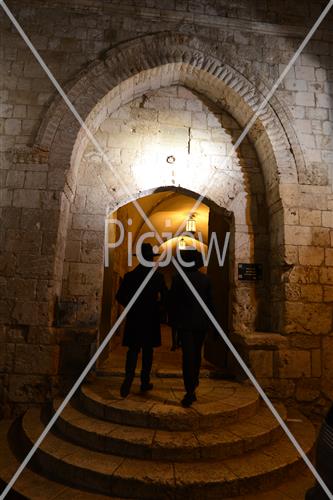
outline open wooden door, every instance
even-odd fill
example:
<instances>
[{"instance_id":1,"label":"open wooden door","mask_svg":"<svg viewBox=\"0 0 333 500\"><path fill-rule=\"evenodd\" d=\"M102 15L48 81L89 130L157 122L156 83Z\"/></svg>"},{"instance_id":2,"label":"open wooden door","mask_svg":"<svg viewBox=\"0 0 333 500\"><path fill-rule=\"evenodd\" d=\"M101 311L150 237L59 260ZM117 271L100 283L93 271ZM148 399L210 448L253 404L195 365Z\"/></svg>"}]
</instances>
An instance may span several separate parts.
<instances>
[{"instance_id":1,"label":"open wooden door","mask_svg":"<svg viewBox=\"0 0 333 500\"><path fill-rule=\"evenodd\" d=\"M229 246L228 247L223 267L219 263L215 249L212 250L207 269L207 273L211 280L213 292L213 299L215 307L215 315L224 332L228 335L230 328L230 299L229 295L230 291ZM210 331L206 339L204 349L204 355L205 359L223 371L227 369L228 349L223 340L215 335ZM222 254L224 242L225 242L226 234L230 229L229 223L222 214L210 208L208 226L209 243L211 241L212 233L216 233L220 254Z\"/></svg>"}]
</instances>

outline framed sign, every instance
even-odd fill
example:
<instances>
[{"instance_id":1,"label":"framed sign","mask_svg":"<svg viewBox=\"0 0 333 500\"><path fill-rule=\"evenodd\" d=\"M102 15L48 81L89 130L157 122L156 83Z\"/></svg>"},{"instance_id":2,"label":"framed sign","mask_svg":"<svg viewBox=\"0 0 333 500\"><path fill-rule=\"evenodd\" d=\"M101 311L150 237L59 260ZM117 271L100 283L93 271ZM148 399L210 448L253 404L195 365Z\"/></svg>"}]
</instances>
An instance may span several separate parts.
<instances>
[{"instance_id":1,"label":"framed sign","mask_svg":"<svg viewBox=\"0 0 333 500\"><path fill-rule=\"evenodd\" d=\"M262 280L263 278L263 268L262 264L254 263L239 263L238 266L238 279L242 281L255 281Z\"/></svg>"}]
</instances>

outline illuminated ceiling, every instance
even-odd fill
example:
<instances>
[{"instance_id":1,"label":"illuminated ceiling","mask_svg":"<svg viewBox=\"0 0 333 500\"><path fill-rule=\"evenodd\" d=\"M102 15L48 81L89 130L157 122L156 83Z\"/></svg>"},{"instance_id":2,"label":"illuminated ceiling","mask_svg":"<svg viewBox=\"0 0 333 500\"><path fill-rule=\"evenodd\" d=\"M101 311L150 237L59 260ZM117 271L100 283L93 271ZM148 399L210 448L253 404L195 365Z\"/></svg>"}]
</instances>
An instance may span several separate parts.
<instances>
[{"instance_id":1,"label":"illuminated ceiling","mask_svg":"<svg viewBox=\"0 0 333 500\"><path fill-rule=\"evenodd\" d=\"M160 235L164 232L172 233L172 235L165 235L162 239L168 240L177 233L179 227L189 216L196 200L189 196L171 191L160 192L141 198L137 200L140 205ZM143 233L151 231L131 202L126 207L128 211L128 215L133 221L131 227L133 234L133 244ZM195 218L197 226L197 233L201 232L203 243L207 244L208 234L208 225L209 207L202 202L195 211ZM158 243L154 238L150 239L145 240L154 244ZM177 240L169 243L173 246L176 244ZM190 240L186 240L188 244Z\"/></svg>"}]
</instances>

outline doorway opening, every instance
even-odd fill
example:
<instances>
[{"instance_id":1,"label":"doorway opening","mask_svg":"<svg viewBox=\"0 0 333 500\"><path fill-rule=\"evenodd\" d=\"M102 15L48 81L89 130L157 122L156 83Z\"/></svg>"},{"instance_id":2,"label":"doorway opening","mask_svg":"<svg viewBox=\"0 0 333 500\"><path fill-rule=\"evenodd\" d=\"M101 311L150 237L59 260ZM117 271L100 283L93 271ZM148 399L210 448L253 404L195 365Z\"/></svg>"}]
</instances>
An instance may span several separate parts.
<instances>
[{"instance_id":1,"label":"doorway opening","mask_svg":"<svg viewBox=\"0 0 333 500\"><path fill-rule=\"evenodd\" d=\"M121 306L117 303L115 296L124 275L138 264L138 259L134 256L137 243L144 241L158 247L161 253L165 247L175 256L178 246L194 246L203 251L207 259L201 271L208 274L211 280L216 317L226 333L231 331L231 303L233 264L231 260L233 241L233 221L232 214L205 198L193 213L194 229L191 234L187 233L176 234L181 224L188 220L198 194L181 188L168 187L155 190L149 194L144 194L137 200L163 241L161 246L157 236L141 217L132 202L124 203L108 216L107 240L109 245L105 261L108 265L104 269L101 317L99 332L99 343L103 340L121 312ZM103 353L99 362L99 371L106 372L122 370L126 348L121 347L123 330L123 324L118 330ZM171 352L172 335L170 326L162 323L162 347L157 349L154 364L157 371L181 368L179 353ZM225 368L227 355L222 339L217 338L213 333L209 333L205 342L204 357L207 362L221 368ZM171 263L158 269L163 273L167 287L171 287L172 277L176 270ZM227 238L227 233L230 233L230 238L227 246L223 266L219 264Z\"/></svg>"}]
</instances>

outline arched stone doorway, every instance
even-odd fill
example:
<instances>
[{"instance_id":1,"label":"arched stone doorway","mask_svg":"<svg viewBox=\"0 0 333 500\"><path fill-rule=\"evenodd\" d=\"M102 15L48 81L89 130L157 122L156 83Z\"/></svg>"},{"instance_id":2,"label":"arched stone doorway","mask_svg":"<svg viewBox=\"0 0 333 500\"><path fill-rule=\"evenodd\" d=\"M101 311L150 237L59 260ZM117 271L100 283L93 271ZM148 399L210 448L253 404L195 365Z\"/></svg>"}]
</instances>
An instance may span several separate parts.
<instances>
[{"instance_id":1,"label":"arched stone doorway","mask_svg":"<svg viewBox=\"0 0 333 500\"><path fill-rule=\"evenodd\" d=\"M124 273L138 265L135 255L137 251L136 246L142 239L160 248L160 254L166 247L175 257L180 240L191 246L195 245L205 256L202 271L210 276L212 283L213 301L215 305L216 316L224 331L229 334L232 329L232 320L231 307L235 293L234 270L234 222L232 214L205 197L197 208L194 216L196 225L196 229L192 236L187 235L175 237L181 223L185 221L200 195L178 187L169 186L160 188L143 194L136 200L144 210L157 232L165 243L160 245L159 237L149 234L151 228L139 217L136 209L131 202L120 206L109 216L107 239L110 245L106 258L107 264L104 268L100 327L98 344L105 338L121 312L121 308L114 298ZM227 355L223 341L210 333L206 340L205 358L216 366L225 367ZM114 368L112 363L116 356L122 357L122 351L118 349L121 342L121 328L115 334L111 342L102 354L98 366L104 373ZM160 271L164 276L167 287L170 288L173 276L176 271L171 263L160 267ZM164 351L171 348L171 329L166 324L167 316L163 318L163 343ZM231 234L232 251L229 251L229 234ZM160 364L169 357L160 355ZM125 228L124 232L120 231L118 224ZM180 360L175 358L174 362L178 362L180 367ZM225 257L222 256L225 248Z\"/></svg>"},{"instance_id":2,"label":"arched stone doorway","mask_svg":"<svg viewBox=\"0 0 333 500\"><path fill-rule=\"evenodd\" d=\"M290 217L288 195L297 191L298 169L302 169L302 157L283 106L276 98L264 106L241 148L234 153L228 165L224 159L245 125L257 110L267 91L258 77L255 86L225 61L221 60L204 41L177 34L161 33L127 43L108 52L104 60L89 67L66 92L91 132L101 145L97 150L89 149L89 141L77 120L59 98L51 106L38 135L38 148L48 157L50 182L59 194L58 230L49 246L55 250L49 260L51 277L47 295L49 303L49 324L53 324L55 302L57 326L69 324L73 328L96 328L99 320L103 266L102 242L104 238L104 222L106 215L120 204L138 197L147 190L170 186L178 186L197 193L205 193L206 197L233 214L235 223L235 271L239 262L251 263L263 259L267 286L259 294L254 284L237 282L232 307L232 329L246 337L257 331L284 332L287 327L285 292L287 285L286 270L294 258L290 242L285 245L285 217ZM192 161L177 170L165 170L166 149L159 157L152 175L140 176L149 169L142 168L150 157L140 154L141 162L133 162L133 153L123 156L105 141L105 132L117 140L122 138L113 129L112 120L125 120L124 109L133 106L139 120L142 113L154 114L153 99L164 116L164 125L178 129L179 135L172 145L181 161L190 153ZM204 136L194 137L187 129L194 129L191 113L197 113L198 122L209 119L197 109L181 109L182 123L170 122L170 109L163 109L163 93L174 92L178 94L166 96L170 107L180 105L177 99L197 100L209 115L218 140L209 140ZM213 154L210 144L223 149L217 161L207 161ZM207 155L196 154L195 141L204 141ZM218 181L207 192L206 183L219 168ZM126 137L135 145L137 130L135 126ZM127 182L127 188L118 180L117 171ZM169 151L170 137L165 142ZM113 172L105 167L111 163ZM205 155L205 169L201 160ZM261 318L258 325L255 318Z\"/></svg>"},{"instance_id":3,"label":"arched stone doorway","mask_svg":"<svg viewBox=\"0 0 333 500\"><path fill-rule=\"evenodd\" d=\"M205 100L229 115L237 124L238 128L242 127L255 111L263 98L264 87L261 83L257 89L236 71L210 54L211 50L203 42L179 35L161 34L141 39L136 43L128 43L122 48L112 49L103 64L97 63L67 92L91 131L96 133L108 117L119 110L120 106L138 99L144 100L147 93L178 85ZM264 244L270 246L271 258L269 273L279 282L286 253L284 245L284 207L279 186L297 183L295 158L301 159L297 152L297 144L293 144L293 155L291 151L292 134L287 138L284 130L289 130L282 107L277 104L274 111L270 105L265 107L249 135L250 139L248 147L253 149L257 164L257 171L250 174L245 169L239 169L239 178L234 179L225 171L220 174L221 181L207 196L233 213L236 206L243 215L236 223L237 228L245 227L255 211L248 202L245 186L261 191L257 197L268 208L260 211L270 215L269 242ZM85 161L84 156L88 141L76 120L58 99L51 108L38 136L39 147L49 152L50 175L59 188L63 185L62 209L59 215L59 228L55 250L56 272L54 276L53 301L56 295L62 302L63 272L66 268L64 254L68 239L69 218L79 218L70 215L71 207L76 205L78 172L79 166ZM103 182L106 202L100 214L100 225L104 214L126 197L109 172ZM273 312L268 330L283 331L283 291L275 294ZM205 177L191 177L191 182L179 183L182 187L202 193ZM254 236L252 232L240 231L240 243L243 248L253 246ZM133 177L134 183L129 190L135 193L151 188ZM170 175L154 185L174 185L177 181ZM91 163L101 163L100 153L91 152ZM277 115L277 110L282 117L283 127ZM148 52L145 44L153 42ZM243 260L248 258L245 254Z\"/></svg>"},{"instance_id":4,"label":"arched stone doorway","mask_svg":"<svg viewBox=\"0 0 333 500\"><path fill-rule=\"evenodd\" d=\"M218 207L234 218L233 245L233 270L239 262L265 261L269 247L265 190L258 158L250 141L246 140L239 151L234 155L225 169L218 167L226 162L227 155L241 129L231 116L206 99L180 85L173 85L160 90L152 91L120 107L106 118L97 131L95 137L107 150L108 155L127 181L127 190L113 178L107 162L89 144L85 149L77 172L76 191L70 212L67 234L65 265L62 286L61 301L76 304L76 314L68 316L67 321L70 325L84 326L96 324L100 313L104 228L104 216L130 199L141 198L145 194L175 188L200 195L205 194L211 205ZM231 330L251 331L269 328L268 320L257 310L268 311L259 304L268 296L269 272L265 286L239 284L233 290ZM219 169L217 180L205 193L207 181ZM170 167L166 161L170 152L176 159L176 164ZM234 270L233 283L237 280ZM178 105L185 108L179 112Z\"/></svg>"}]
</instances>

